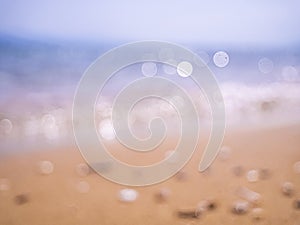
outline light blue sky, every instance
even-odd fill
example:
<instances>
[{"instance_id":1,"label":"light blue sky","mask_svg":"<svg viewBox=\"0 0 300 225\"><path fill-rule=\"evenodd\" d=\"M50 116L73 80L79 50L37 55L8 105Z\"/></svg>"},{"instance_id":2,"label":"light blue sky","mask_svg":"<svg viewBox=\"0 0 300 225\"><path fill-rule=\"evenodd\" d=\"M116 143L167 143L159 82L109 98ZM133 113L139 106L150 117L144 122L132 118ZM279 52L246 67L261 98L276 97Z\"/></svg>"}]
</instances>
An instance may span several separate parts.
<instances>
[{"instance_id":1,"label":"light blue sky","mask_svg":"<svg viewBox=\"0 0 300 225\"><path fill-rule=\"evenodd\" d=\"M39 1L29 0L25 1L17 0L0 0L0 32L29 37L35 37L77 40L110 41L128 41L148 39L154 39L183 42L193 42L211 45L218 44L243 45L245 44L269 46L280 45L291 45L300 43L300 1L294 0L285 1L271 0L228 0L185 1L179 0L143 1L77 1Z\"/></svg>"}]
</instances>

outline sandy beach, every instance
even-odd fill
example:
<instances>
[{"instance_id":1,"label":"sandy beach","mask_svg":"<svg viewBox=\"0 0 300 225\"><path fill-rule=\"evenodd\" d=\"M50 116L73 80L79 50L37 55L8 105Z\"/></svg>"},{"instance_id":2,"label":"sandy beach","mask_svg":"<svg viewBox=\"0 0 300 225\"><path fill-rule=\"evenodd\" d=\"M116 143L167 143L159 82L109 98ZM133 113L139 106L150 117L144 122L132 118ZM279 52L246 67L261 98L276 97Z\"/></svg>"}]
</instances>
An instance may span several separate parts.
<instances>
[{"instance_id":1,"label":"sandy beach","mask_svg":"<svg viewBox=\"0 0 300 225\"><path fill-rule=\"evenodd\" d=\"M135 188L122 186L108 181L94 172L88 174L76 174L76 166L80 163L85 163L78 149L74 148L60 148L42 151L37 149L30 152L2 154L0 158L0 225L29 224L33 225L70 224L180 224L265 224L280 225L285 224L300 225L300 210L295 205L295 201L300 198L300 174L295 167L295 163L300 160L300 132L299 125L282 127L255 129L243 129L227 132L224 141L224 146L228 146L230 150L220 152L219 156L208 170L203 173L197 171L199 161L204 147L207 141L205 137L201 139L196 152L191 160L179 174L164 182L156 185ZM214 202L213 209L205 211L197 218L192 218L181 216L177 212L188 212L197 208L198 203L204 200L210 200ZM121 202L118 197L119 191L125 188L132 188L138 192L138 196L135 202ZM235 201L246 201L250 203L246 213L239 215L231 211ZM237 193L243 187L260 195L259 201L252 202ZM48 174L40 174L38 163L45 160L49 161L54 165ZM285 195L282 191L282 185L285 181L294 184L290 195ZM166 145L154 156L149 160L159 159L170 146ZM127 155L129 162L139 164L141 155L135 157ZM262 172L259 177L253 176L246 173L251 170ZM125 153L119 151L121 160L127 159ZM161 190L167 190L168 195L161 197ZM257 210L252 208L262 208Z\"/></svg>"},{"instance_id":2,"label":"sandy beach","mask_svg":"<svg viewBox=\"0 0 300 225\"><path fill-rule=\"evenodd\" d=\"M300 1L177 1L90 1L13 1L3 0L0 4L0 225L236 225L300 225L300 28Z\"/></svg>"}]
</instances>

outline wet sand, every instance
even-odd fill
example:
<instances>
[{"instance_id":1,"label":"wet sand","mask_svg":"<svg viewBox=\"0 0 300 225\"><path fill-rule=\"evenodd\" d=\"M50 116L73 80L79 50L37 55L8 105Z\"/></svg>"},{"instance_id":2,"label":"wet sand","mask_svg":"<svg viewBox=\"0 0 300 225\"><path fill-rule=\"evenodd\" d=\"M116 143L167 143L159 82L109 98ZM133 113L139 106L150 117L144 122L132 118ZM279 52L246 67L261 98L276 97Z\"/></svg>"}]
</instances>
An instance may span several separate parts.
<instances>
[{"instance_id":1,"label":"wet sand","mask_svg":"<svg viewBox=\"0 0 300 225\"><path fill-rule=\"evenodd\" d=\"M1 154L0 161L0 178L6 178L9 182L9 189L0 191L0 225L18 225L22 224L39 225L45 225L60 224L64 225L123 224L205 224L265 224L280 225L284 224L295 225L300 225L300 209L296 209L293 205L293 201L300 198L300 174L294 170L293 165L300 160L300 125L284 127L255 129L244 129L227 132L223 144L231 148L230 154L220 154L211 167L204 174L197 171L199 161L206 142L206 137L201 139L197 150L192 159L184 168L185 177L175 176L162 183L146 187L132 188L138 191L139 195L136 201L129 203L120 202L118 198L119 191L126 187L111 182L94 173L81 177L76 173L75 168L78 163L85 163L79 152L76 148L61 148L50 150L42 150L23 153ZM231 210L233 202L243 199L236 194L238 187L245 187L260 194L262 199L257 203L250 205L249 211L242 215L235 215ZM204 213L197 218L179 218L177 212L182 209L194 209L200 201L206 199L214 199L216 208ZM41 175L37 169L37 163L42 160L50 160L54 165L54 172L48 175ZM255 182L247 182L247 171L252 169L268 171L264 177ZM289 196L284 195L281 190L282 182L290 181L294 186L294 192ZM163 201L157 201L156 194L162 188L170 189L170 195ZM254 206L264 209L261 219L254 219L251 211ZM156 155L152 154L150 161L161 158L165 150L169 149L173 144L169 143ZM130 162L139 164L144 161L140 158L140 154L130 158ZM120 159L124 160L129 155L120 151ZM237 166L241 166L238 174L234 174L232 169Z\"/></svg>"}]
</instances>

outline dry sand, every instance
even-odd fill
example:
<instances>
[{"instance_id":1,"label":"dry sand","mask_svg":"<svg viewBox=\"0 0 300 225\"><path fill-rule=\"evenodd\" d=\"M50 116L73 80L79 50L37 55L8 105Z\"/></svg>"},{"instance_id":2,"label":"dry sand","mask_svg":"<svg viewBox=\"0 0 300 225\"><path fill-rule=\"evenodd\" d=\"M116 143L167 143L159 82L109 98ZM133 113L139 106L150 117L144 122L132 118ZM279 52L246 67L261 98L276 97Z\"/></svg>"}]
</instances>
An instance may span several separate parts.
<instances>
[{"instance_id":1,"label":"dry sand","mask_svg":"<svg viewBox=\"0 0 300 225\"><path fill-rule=\"evenodd\" d=\"M76 164L85 162L76 148L33 151L28 153L8 154L2 154L0 158L0 178L7 178L10 184L10 189L0 191L0 225L68 225L125 224L129 225L138 224L240 224L300 225L300 209L293 208L293 200L300 198L300 175L295 172L293 168L294 163L300 160L300 125L269 129L243 130L228 132L224 140L224 145L231 147L232 151L227 159L217 158L213 165L205 172L200 174L197 170L199 161L206 142L205 137L200 141L198 149L192 159L184 169L186 175L185 179L178 179L177 175L162 183L146 187L133 188L139 192L137 200L131 203L123 203L118 200L118 191L125 187L106 180L97 174L93 173L85 177L81 177L76 174ZM257 206L251 205L250 208L259 207L263 209L263 214L261 220L255 220L252 216L251 209L248 213L241 215L231 213L231 206L234 201L242 199L234 193L238 187L245 187L261 194L262 198ZM200 201L207 198L214 199L216 203L216 208L203 214L198 218L178 218L176 212L180 209L194 209ZM252 169L268 169L270 173L265 179L260 179L256 182L247 182L246 172ZM41 175L37 169L37 163L42 160L50 160L54 165L54 172L48 175ZM284 196L281 191L281 184L286 181L293 183L295 191L291 196ZM170 189L170 195L162 202L157 202L157 192L162 188ZM165 150L171 149L172 144L161 147L164 149L157 153L157 158L161 158ZM242 170L240 176L235 176L232 169L236 166L241 166ZM131 162L144 162L138 154L135 158L130 156ZM123 152L119 156L122 161L129 155ZM150 162L156 158L152 154Z\"/></svg>"}]
</instances>

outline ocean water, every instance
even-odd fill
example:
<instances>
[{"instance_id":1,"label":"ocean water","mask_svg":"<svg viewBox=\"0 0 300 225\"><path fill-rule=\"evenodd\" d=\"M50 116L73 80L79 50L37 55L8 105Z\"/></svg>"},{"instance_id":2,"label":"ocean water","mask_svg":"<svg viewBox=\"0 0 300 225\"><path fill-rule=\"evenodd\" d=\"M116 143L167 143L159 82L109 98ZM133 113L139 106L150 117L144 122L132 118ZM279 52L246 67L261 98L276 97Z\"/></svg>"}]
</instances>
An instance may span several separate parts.
<instances>
[{"instance_id":1,"label":"ocean water","mask_svg":"<svg viewBox=\"0 0 300 225\"><path fill-rule=\"evenodd\" d=\"M119 43L104 43L100 44L82 43L58 43L30 40L3 36L0 40L0 140L1 152L9 148L19 149L23 143L35 145L39 143L46 143L50 146L66 143L74 143L74 138L72 134L72 104L77 85L88 66L101 55L111 48L116 47ZM300 117L300 48L276 49L265 49L229 48L217 49L195 45L188 45L190 49L200 56L214 74L222 93L225 102L227 128L252 127L281 125L299 123ZM107 83L100 94L95 106L96 110L95 121L101 136L109 140L115 138L110 120L112 113L114 99L123 88L136 79L140 78L145 72L142 64L136 64L125 68L115 74ZM161 99L148 99L137 103L128 119L129 123L142 137L147 136L147 127L151 118L162 117L171 127L170 132L180 128L180 119L174 107ZM171 80L186 91L194 102L199 118L199 124L203 127L211 125L211 115L209 103L201 89L195 85L191 79L181 77L175 72L165 70L164 65L157 63L156 68L156 75ZM183 108L185 103L174 94L174 98ZM216 54L219 50L228 54L224 60L224 55ZM101 128L103 121L105 126Z\"/></svg>"}]
</instances>

